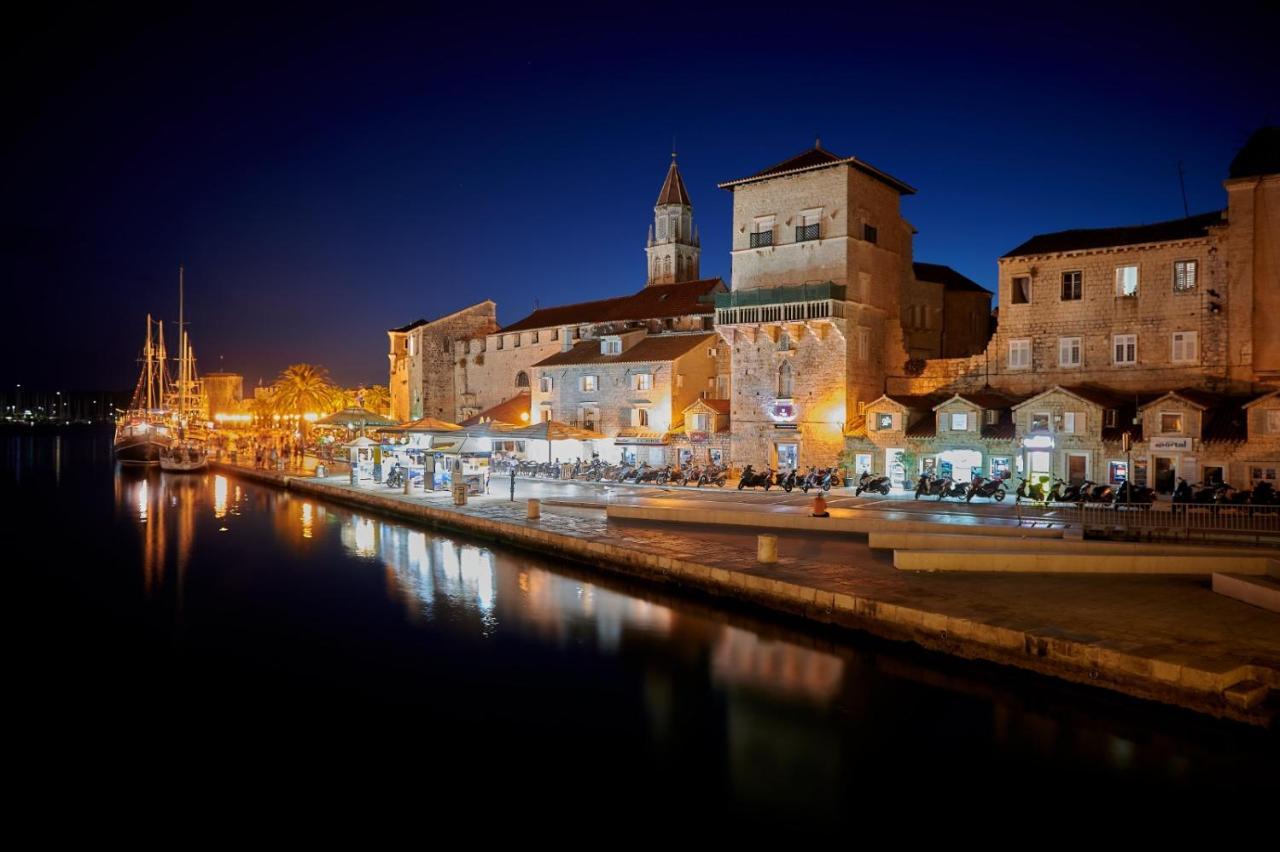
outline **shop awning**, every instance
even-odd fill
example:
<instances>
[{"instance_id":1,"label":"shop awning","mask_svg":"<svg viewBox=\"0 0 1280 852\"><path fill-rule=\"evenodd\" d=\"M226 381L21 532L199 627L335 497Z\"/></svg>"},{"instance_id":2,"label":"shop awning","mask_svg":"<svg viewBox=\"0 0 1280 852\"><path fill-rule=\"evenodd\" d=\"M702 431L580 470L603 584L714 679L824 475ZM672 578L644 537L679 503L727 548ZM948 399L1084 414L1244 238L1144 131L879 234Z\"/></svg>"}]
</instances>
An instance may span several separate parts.
<instances>
[{"instance_id":1,"label":"shop awning","mask_svg":"<svg viewBox=\"0 0 1280 852\"><path fill-rule=\"evenodd\" d=\"M546 421L529 426L504 432L494 436L507 440L545 440L549 441L568 440L598 440L607 438L603 434L595 431L555 421Z\"/></svg>"},{"instance_id":2,"label":"shop awning","mask_svg":"<svg viewBox=\"0 0 1280 852\"><path fill-rule=\"evenodd\" d=\"M369 426L379 427L396 425L397 421L360 407L350 407L331 414L316 421L317 425L334 425L349 428L361 428Z\"/></svg>"},{"instance_id":3,"label":"shop awning","mask_svg":"<svg viewBox=\"0 0 1280 852\"><path fill-rule=\"evenodd\" d=\"M432 417L424 417L405 424L386 427L379 431L394 432L425 432L429 433L440 432L454 432L460 430L461 426Z\"/></svg>"},{"instance_id":4,"label":"shop awning","mask_svg":"<svg viewBox=\"0 0 1280 852\"><path fill-rule=\"evenodd\" d=\"M666 445L669 441L669 433L643 430L630 428L621 430L615 437L614 445Z\"/></svg>"}]
</instances>

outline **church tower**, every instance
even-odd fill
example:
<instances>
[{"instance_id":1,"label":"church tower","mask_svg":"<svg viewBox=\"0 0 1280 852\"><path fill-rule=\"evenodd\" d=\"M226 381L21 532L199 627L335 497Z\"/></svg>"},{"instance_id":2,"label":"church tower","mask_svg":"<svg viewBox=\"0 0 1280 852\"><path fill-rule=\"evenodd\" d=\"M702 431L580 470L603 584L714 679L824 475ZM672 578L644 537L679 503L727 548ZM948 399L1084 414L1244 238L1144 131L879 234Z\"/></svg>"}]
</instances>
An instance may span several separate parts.
<instances>
[{"instance_id":1,"label":"church tower","mask_svg":"<svg viewBox=\"0 0 1280 852\"><path fill-rule=\"evenodd\" d=\"M655 220L649 231L646 253L648 266L647 285L666 284L699 280L700 241L692 221L692 204L675 160L676 155L673 151L671 163L654 209Z\"/></svg>"}]
</instances>

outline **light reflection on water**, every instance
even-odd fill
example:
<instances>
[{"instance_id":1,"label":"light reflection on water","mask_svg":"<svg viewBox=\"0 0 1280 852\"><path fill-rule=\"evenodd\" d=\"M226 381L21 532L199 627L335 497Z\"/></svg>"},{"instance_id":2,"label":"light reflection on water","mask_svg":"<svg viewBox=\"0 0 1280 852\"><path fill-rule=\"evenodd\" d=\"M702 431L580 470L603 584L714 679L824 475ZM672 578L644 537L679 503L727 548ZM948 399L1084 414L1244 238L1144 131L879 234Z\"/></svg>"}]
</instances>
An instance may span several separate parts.
<instances>
[{"instance_id":1,"label":"light reflection on water","mask_svg":"<svg viewBox=\"0 0 1280 852\"><path fill-rule=\"evenodd\" d=\"M614 750L631 741L684 767L685 753L700 753L741 800L771 805L786 794L822 803L871 769L882 774L939 758L964 764L995 754L1044 781L1056 771L1078 769L1190 785L1235 778L1236 766L1174 725L1152 732L1146 715L1112 717L1090 704L955 667L833 640L611 579L524 553L432 533L212 474L174 475L117 468L100 457L90 469L74 445L56 450L52 440L44 457L28 445L6 447L0 485L18 495L35 494L43 480L61 494L59 507L83 513L93 542L117 535L113 548L75 568L101 578L97 592L112 592L110 567L127 573L131 585L114 602L123 620L149 618L190 630L204 648L226 649L238 676L259 653L300 681L342 658L328 656L333 648L371 647L343 672L377 670L369 695L392 703L418 682L432 684L431 700L449 704L475 685L430 665L445 647L463 672L485 667L490 655L515 668L534 661L530 682L507 685L507 668L492 699L521 701L584 724L572 701L619 714ZM571 700L541 696L544 680L573 691ZM113 527L93 515L114 492ZM110 612L93 598L78 617L93 626L89 613ZM55 523L27 520L44 535L57 535ZM180 645L177 631L162 633L156 646ZM101 490L83 489L89 469Z\"/></svg>"}]
</instances>

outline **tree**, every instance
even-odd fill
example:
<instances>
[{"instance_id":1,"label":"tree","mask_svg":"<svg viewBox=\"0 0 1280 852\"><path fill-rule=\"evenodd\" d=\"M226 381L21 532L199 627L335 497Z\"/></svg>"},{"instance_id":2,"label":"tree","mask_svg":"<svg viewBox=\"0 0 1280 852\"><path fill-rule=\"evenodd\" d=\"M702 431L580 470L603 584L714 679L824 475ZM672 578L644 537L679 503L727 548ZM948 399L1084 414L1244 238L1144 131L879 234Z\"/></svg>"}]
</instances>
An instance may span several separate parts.
<instances>
[{"instance_id":1,"label":"tree","mask_svg":"<svg viewBox=\"0 0 1280 852\"><path fill-rule=\"evenodd\" d=\"M328 411L336 391L324 367L304 363L289 366L282 372L273 386L273 398L275 410L282 415L301 415L311 412L317 413Z\"/></svg>"},{"instance_id":2,"label":"tree","mask_svg":"<svg viewBox=\"0 0 1280 852\"><path fill-rule=\"evenodd\" d=\"M375 385L363 390L364 408L379 414L386 415L390 414L391 401L388 387L381 385Z\"/></svg>"}]
</instances>

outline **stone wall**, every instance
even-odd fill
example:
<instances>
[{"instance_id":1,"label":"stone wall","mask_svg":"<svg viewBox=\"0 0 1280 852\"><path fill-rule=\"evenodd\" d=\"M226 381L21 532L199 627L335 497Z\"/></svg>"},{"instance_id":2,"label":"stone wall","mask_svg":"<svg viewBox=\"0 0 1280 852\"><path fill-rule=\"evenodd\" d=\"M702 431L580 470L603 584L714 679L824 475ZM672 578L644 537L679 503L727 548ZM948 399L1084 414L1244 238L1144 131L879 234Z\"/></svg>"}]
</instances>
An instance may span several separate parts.
<instances>
[{"instance_id":1,"label":"stone wall","mask_svg":"<svg viewBox=\"0 0 1280 852\"><path fill-rule=\"evenodd\" d=\"M418 325L406 331L389 331L390 345L389 357L390 363L389 387L392 404L392 416L399 420L409 420L429 416L449 421L456 418L454 352L455 343L497 329L495 302L487 300L436 320Z\"/></svg>"},{"instance_id":2,"label":"stone wall","mask_svg":"<svg viewBox=\"0 0 1280 852\"><path fill-rule=\"evenodd\" d=\"M501 334L491 333L456 342L454 350L454 373L457 392L455 418L461 420L499 404L520 392L520 373L524 374L531 388L536 382L534 364L560 351L562 347L562 336L573 334L568 328L548 328Z\"/></svg>"}]
</instances>

